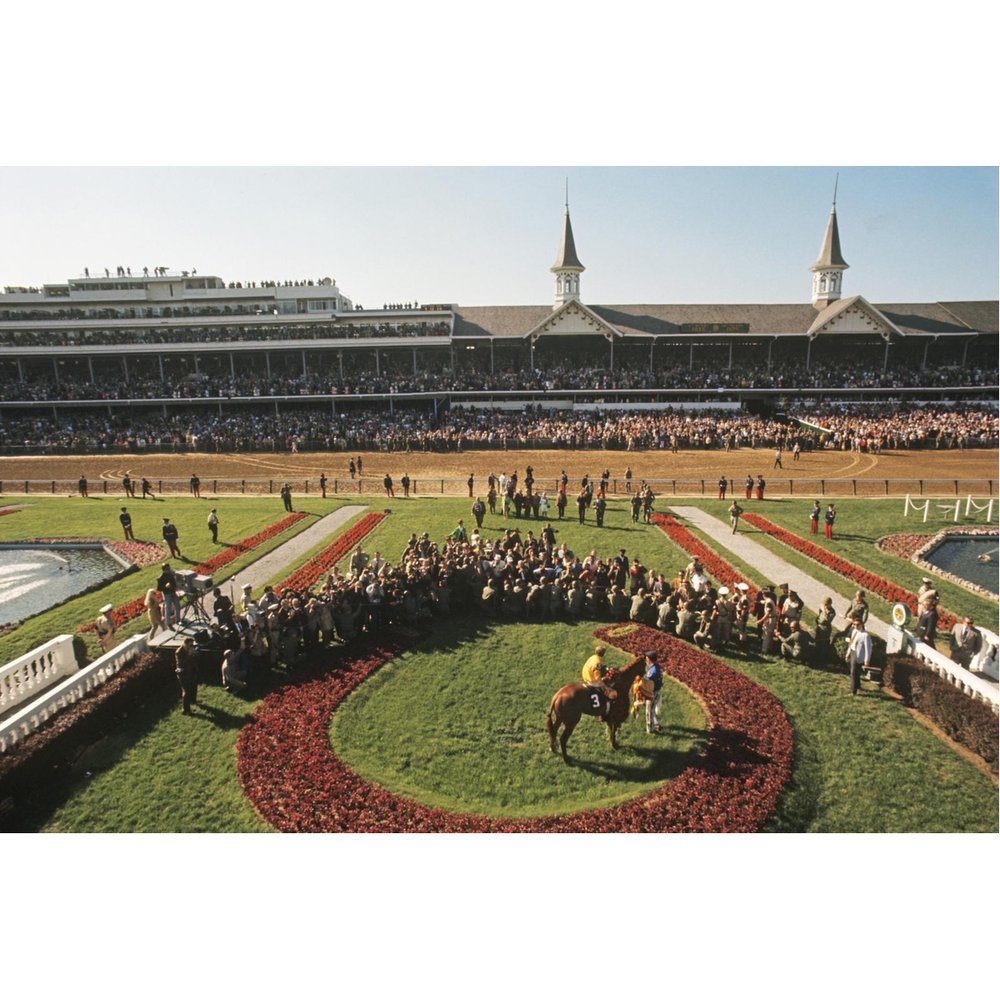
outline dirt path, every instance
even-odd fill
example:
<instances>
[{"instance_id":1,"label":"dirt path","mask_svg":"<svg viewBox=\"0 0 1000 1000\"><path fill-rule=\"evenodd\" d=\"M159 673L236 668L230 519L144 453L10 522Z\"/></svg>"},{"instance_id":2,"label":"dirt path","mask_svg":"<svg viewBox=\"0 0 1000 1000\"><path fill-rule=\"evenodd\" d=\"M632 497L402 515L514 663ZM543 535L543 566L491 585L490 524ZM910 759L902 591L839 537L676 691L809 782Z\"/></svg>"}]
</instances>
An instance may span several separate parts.
<instances>
[{"instance_id":1,"label":"dirt path","mask_svg":"<svg viewBox=\"0 0 1000 1000\"><path fill-rule=\"evenodd\" d=\"M884 452L880 456L833 451L803 454L798 463L785 454L782 469L775 469L772 448L719 451L653 451L549 450L473 451L461 453L369 453L364 455L364 479L380 481L387 472L397 481L405 472L413 479L465 479L473 472L480 491L489 472L523 472L531 464L537 481L555 480L565 468L572 489L584 474L598 477L606 467L622 486L626 467L631 466L634 480L705 480L710 494L723 474L740 488L747 475L761 475L776 487L791 480L900 480L937 479L995 481L998 477L997 450ZM181 453L144 455L0 457L0 479L5 485L27 480L76 481L82 473L93 483L102 479L118 483L124 475L186 481L195 472L201 479L316 480L323 473L331 480L350 481L347 466L354 453L270 453L236 454Z\"/></svg>"}]
</instances>

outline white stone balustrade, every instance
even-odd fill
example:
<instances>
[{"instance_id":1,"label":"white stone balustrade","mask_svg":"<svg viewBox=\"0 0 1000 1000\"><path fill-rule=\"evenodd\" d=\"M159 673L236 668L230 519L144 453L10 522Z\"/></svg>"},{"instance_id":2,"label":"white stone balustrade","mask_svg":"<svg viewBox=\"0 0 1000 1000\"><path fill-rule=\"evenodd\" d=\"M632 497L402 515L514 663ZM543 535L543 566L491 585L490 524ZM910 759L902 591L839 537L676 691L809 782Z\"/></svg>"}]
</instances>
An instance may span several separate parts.
<instances>
[{"instance_id":1,"label":"white stone balustrade","mask_svg":"<svg viewBox=\"0 0 1000 1000\"><path fill-rule=\"evenodd\" d=\"M60 635L10 662L0 669L0 714L5 714L17 706L39 696L44 690L63 678L71 675L77 671L77 664L73 649L73 639L71 635Z\"/></svg>"},{"instance_id":2,"label":"white stone balustrade","mask_svg":"<svg viewBox=\"0 0 1000 1000\"><path fill-rule=\"evenodd\" d=\"M0 752L4 752L18 742L44 726L46 722L64 708L80 700L119 671L122 667L147 649L145 633L127 640L56 686L0 724Z\"/></svg>"},{"instance_id":3,"label":"white stone balustrade","mask_svg":"<svg viewBox=\"0 0 1000 1000\"><path fill-rule=\"evenodd\" d=\"M998 650L1000 650L1000 636L993 632L980 626L976 626L983 637L983 643L980 651L973 659L970 664L970 669L983 674L997 681L1000 677L1000 671L998 671Z\"/></svg>"}]
</instances>

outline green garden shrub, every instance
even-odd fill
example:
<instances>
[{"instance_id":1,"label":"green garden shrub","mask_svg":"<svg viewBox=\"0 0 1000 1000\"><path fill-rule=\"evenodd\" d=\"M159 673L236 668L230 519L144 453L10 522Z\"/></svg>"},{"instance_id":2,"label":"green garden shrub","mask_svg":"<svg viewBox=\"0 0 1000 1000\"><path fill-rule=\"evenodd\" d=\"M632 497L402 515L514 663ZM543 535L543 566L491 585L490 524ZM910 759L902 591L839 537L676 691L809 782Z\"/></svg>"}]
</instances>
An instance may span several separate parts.
<instances>
[{"instance_id":1,"label":"green garden shrub","mask_svg":"<svg viewBox=\"0 0 1000 1000\"><path fill-rule=\"evenodd\" d=\"M970 697L959 690L921 661L912 657L889 655L882 683L902 697L904 703L925 715L952 739L981 757L988 765L993 773L998 773L1000 730L997 715L987 703Z\"/></svg>"}]
</instances>

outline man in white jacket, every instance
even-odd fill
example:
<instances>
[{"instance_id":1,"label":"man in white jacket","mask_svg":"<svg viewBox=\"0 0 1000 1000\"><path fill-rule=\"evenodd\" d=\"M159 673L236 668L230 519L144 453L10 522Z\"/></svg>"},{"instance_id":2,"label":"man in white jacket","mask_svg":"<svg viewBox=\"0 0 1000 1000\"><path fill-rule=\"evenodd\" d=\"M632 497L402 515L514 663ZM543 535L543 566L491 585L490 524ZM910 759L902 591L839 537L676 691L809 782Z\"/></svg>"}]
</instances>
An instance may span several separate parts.
<instances>
[{"instance_id":1,"label":"man in white jacket","mask_svg":"<svg viewBox=\"0 0 1000 1000\"><path fill-rule=\"evenodd\" d=\"M872 652L872 641L861 618L857 617L853 621L853 629L848 640L846 659L849 665L850 673L851 695L855 696L860 686L862 669L867 673L870 669Z\"/></svg>"}]
</instances>

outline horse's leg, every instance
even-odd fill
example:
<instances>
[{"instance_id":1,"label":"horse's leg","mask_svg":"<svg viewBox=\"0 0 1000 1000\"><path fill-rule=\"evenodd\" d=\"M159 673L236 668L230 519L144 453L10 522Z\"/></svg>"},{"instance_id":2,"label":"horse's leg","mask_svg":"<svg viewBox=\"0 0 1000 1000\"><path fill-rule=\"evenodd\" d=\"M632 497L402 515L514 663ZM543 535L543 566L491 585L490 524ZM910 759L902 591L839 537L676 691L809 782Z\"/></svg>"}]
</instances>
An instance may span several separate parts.
<instances>
[{"instance_id":1,"label":"horse's leg","mask_svg":"<svg viewBox=\"0 0 1000 1000\"><path fill-rule=\"evenodd\" d=\"M553 708L550 707L549 713L546 716L546 726L550 742L550 749L552 753L556 752L556 736L559 725L559 721L552 718L556 714Z\"/></svg>"},{"instance_id":2,"label":"horse's leg","mask_svg":"<svg viewBox=\"0 0 1000 1000\"><path fill-rule=\"evenodd\" d=\"M564 762L568 764L569 760L567 752L567 743L580 717L574 719L567 719L564 724L564 727L560 742Z\"/></svg>"},{"instance_id":3,"label":"horse's leg","mask_svg":"<svg viewBox=\"0 0 1000 1000\"><path fill-rule=\"evenodd\" d=\"M617 750L618 746L616 740L616 735L618 726L618 722L608 721L609 738L612 749Z\"/></svg>"}]
</instances>

